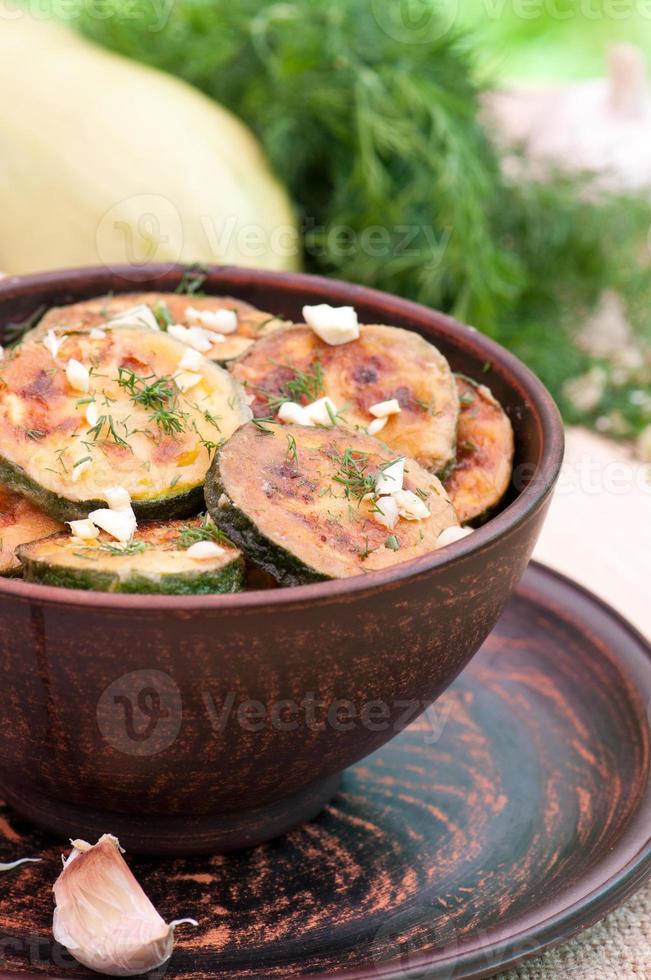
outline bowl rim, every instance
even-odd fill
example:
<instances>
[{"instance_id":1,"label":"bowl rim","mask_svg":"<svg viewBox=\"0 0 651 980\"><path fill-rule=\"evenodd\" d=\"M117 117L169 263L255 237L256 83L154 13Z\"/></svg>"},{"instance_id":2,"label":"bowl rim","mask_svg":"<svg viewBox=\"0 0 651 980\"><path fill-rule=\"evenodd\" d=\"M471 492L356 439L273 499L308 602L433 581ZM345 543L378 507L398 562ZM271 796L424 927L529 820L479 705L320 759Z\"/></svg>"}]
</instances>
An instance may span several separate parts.
<instances>
[{"instance_id":1,"label":"bowl rim","mask_svg":"<svg viewBox=\"0 0 651 980\"><path fill-rule=\"evenodd\" d=\"M445 564L455 564L501 539L507 539L551 494L561 469L564 446L564 430L558 408L542 382L513 354L475 328L421 304L382 291L316 275L262 270L239 266L201 264L209 279L209 290L233 292L240 288L277 289L280 285L287 294L298 293L303 301L334 301L333 305L383 304L386 318L409 318L431 328L456 347L482 358L501 374L529 406L538 429L542 451L537 467L528 485L504 509L468 536L443 549L379 570L348 578L286 588L197 596L120 594L67 589L0 577L0 596L13 596L52 605L152 612L213 611L220 613L300 605L310 602L324 603L351 595L404 585L407 580L415 580ZM155 291L171 291L191 266L168 263L137 266L126 265L76 267L25 275L8 276L0 281L0 305L13 296L45 293L53 287L77 290L97 280L106 280L107 292L119 277L125 285L121 292L134 291L156 279Z\"/></svg>"}]
</instances>

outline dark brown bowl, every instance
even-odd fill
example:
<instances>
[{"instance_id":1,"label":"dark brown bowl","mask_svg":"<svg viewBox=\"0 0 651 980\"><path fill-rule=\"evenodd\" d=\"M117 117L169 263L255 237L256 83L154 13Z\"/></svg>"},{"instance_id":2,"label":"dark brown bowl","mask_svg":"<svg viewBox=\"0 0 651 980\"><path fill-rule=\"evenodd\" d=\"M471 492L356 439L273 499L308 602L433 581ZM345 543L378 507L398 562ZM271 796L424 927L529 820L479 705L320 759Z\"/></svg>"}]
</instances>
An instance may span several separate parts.
<instances>
[{"instance_id":1,"label":"dark brown bowl","mask_svg":"<svg viewBox=\"0 0 651 980\"><path fill-rule=\"evenodd\" d=\"M115 832L130 849L146 853L200 853L248 846L277 835L315 814L335 792L342 771L389 740L447 688L489 634L526 566L539 533L562 460L563 429L556 407L541 383L511 354L474 330L430 309L380 292L320 278L226 267L211 269L204 289L239 296L265 309L296 319L304 303L354 304L362 322L386 323L415 330L439 346L455 370L485 381L504 404L514 424L516 443L514 486L504 508L472 536L442 551L365 576L289 589L210 597L125 596L42 587L10 579L0 580L0 659L3 697L0 703L0 794L25 816L65 838ZM178 285L183 269L153 266L140 269L84 269L5 279L0 285L0 333L43 307L139 288L171 291Z\"/></svg>"}]
</instances>

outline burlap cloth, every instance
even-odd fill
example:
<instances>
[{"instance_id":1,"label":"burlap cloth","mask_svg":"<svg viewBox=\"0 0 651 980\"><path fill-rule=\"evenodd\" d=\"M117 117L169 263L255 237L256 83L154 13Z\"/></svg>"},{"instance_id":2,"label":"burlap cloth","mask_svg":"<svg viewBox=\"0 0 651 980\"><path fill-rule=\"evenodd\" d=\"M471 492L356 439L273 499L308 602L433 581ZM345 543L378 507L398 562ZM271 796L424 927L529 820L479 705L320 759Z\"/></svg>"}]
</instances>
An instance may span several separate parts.
<instances>
[{"instance_id":1,"label":"burlap cloth","mask_svg":"<svg viewBox=\"0 0 651 980\"><path fill-rule=\"evenodd\" d=\"M630 980L649 980L651 976L651 882L641 890L624 906L613 913L597 925L581 934L578 938L536 959L530 960L517 969L499 975L500 980Z\"/></svg>"},{"instance_id":2,"label":"burlap cloth","mask_svg":"<svg viewBox=\"0 0 651 980\"><path fill-rule=\"evenodd\" d=\"M622 448L581 430L569 430L568 437L566 467L535 557L581 582L599 594L626 615L642 633L651 637L651 475ZM651 885L650 881L628 903L574 940L514 970L498 975L501 980L651 980ZM613 467L630 466L630 482L612 483Z\"/></svg>"}]
</instances>

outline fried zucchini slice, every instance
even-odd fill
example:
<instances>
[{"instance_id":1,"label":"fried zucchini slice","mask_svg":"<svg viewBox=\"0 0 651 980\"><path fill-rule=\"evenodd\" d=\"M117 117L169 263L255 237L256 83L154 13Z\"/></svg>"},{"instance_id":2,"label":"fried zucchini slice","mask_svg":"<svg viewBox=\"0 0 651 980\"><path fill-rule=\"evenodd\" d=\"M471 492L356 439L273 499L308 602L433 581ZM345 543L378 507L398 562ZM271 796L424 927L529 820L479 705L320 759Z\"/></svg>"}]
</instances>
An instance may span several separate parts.
<instances>
[{"instance_id":1,"label":"fried zucchini slice","mask_svg":"<svg viewBox=\"0 0 651 980\"><path fill-rule=\"evenodd\" d=\"M232 367L232 372L255 398L252 407L257 418L273 415L284 399L306 404L323 395L330 396L338 411L338 424L344 428L365 430L374 419L368 408L377 403L397 398L402 411L390 417L378 437L398 453L412 458L436 473L445 472L455 458L459 402L453 376L447 361L437 349L414 332L382 325L362 325L359 340L338 346L328 346L305 325L295 325L275 332L260 341Z\"/></svg>"},{"instance_id":2,"label":"fried zucchini slice","mask_svg":"<svg viewBox=\"0 0 651 980\"><path fill-rule=\"evenodd\" d=\"M479 521L486 518L502 499L511 481L514 450L514 441L512 425L504 410L488 388L464 376L457 375L456 379L459 392L461 408L458 429L457 462L445 484L462 524Z\"/></svg>"},{"instance_id":3,"label":"fried zucchini slice","mask_svg":"<svg viewBox=\"0 0 651 980\"><path fill-rule=\"evenodd\" d=\"M104 506L106 488L120 485L129 491L138 517L163 519L195 513L201 505L203 483L215 447L252 416L241 387L224 369L203 357L199 371L179 372L179 363L189 348L161 331L127 328L108 332L100 340L85 333L66 336L55 358L42 341L28 341L8 353L0 364L0 481L31 499L52 517L61 521L84 517L93 509ZM80 368L89 372L86 392L77 377ZM78 362L71 381L70 362Z\"/></svg>"},{"instance_id":4,"label":"fried zucchini slice","mask_svg":"<svg viewBox=\"0 0 651 980\"><path fill-rule=\"evenodd\" d=\"M14 552L18 546L54 533L63 529L61 524L45 514L28 500L4 486L0 485L0 575L15 575L21 573L21 565Z\"/></svg>"},{"instance_id":5,"label":"fried zucchini slice","mask_svg":"<svg viewBox=\"0 0 651 980\"><path fill-rule=\"evenodd\" d=\"M375 501L365 498L372 490L378 470L396 459L395 454L370 436L334 429L293 426L258 426L252 422L235 433L216 455L206 482L206 503L214 521L254 562L286 586L357 575L408 560L432 551L443 528L459 524L454 509L438 479L411 459L405 463L404 488L418 494L431 513L425 520L400 520L393 530L388 530L374 518Z\"/></svg>"},{"instance_id":6,"label":"fried zucchini slice","mask_svg":"<svg viewBox=\"0 0 651 980\"><path fill-rule=\"evenodd\" d=\"M258 339L282 325L282 320L243 301L229 296L197 296L185 294L148 292L107 295L65 306L50 309L29 336L41 338L51 329L57 334L102 327L108 321L140 305L149 306L162 329L173 323L185 326L202 325L188 314L189 310L207 311L232 310L237 314L237 332L223 336L222 342L216 339L211 350L205 355L221 364L227 363L240 356Z\"/></svg>"},{"instance_id":7,"label":"fried zucchini slice","mask_svg":"<svg viewBox=\"0 0 651 980\"><path fill-rule=\"evenodd\" d=\"M140 527L129 544L122 547L103 533L93 541L83 542L65 531L19 547L18 552L26 581L62 587L105 592L183 595L197 595L241 591L244 585L245 567L243 555L211 524L199 517L186 522L151 522ZM217 542L223 553L208 559L198 560L189 556L188 547L200 540Z\"/></svg>"}]
</instances>

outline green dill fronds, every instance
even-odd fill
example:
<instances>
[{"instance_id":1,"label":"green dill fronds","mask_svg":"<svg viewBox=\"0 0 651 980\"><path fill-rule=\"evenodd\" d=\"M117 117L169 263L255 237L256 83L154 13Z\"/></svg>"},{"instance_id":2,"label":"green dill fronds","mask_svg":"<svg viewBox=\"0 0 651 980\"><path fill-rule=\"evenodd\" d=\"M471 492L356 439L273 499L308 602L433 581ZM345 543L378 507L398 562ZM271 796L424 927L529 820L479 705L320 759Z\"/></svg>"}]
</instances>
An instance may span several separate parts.
<instances>
[{"instance_id":1,"label":"green dill fronds","mask_svg":"<svg viewBox=\"0 0 651 980\"><path fill-rule=\"evenodd\" d=\"M182 526L176 539L176 543L181 550L186 550L194 544L203 541L211 541L223 546L230 547L231 543L213 522L208 514L200 515L201 521L200 525L188 524Z\"/></svg>"},{"instance_id":2,"label":"green dill fronds","mask_svg":"<svg viewBox=\"0 0 651 980\"><path fill-rule=\"evenodd\" d=\"M299 460L296 439L291 433L286 433L287 447L285 458L285 462L292 462L298 465Z\"/></svg>"},{"instance_id":3,"label":"green dill fronds","mask_svg":"<svg viewBox=\"0 0 651 980\"><path fill-rule=\"evenodd\" d=\"M278 393L272 393L260 387L252 386L254 390L265 399L269 412L277 412L283 403L288 401L309 403L316 400L323 392L323 371L320 363L317 359L306 371L297 370L286 364L278 364L277 366L287 370L293 371L293 376L287 380L283 382Z\"/></svg>"},{"instance_id":4,"label":"green dill fronds","mask_svg":"<svg viewBox=\"0 0 651 980\"><path fill-rule=\"evenodd\" d=\"M207 278L207 271L206 267L200 264L193 264L186 269L181 280L175 290L175 294L186 294L195 296L199 296L203 295L202 290Z\"/></svg>"},{"instance_id":5,"label":"green dill fronds","mask_svg":"<svg viewBox=\"0 0 651 980\"><path fill-rule=\"evenodd\" d=\"M130 369L120 367L117 382L120 387L127 391L135 404L151 410L150 419L165 435L174 436L184 431L186 427L187 418L180 408L178 402L179 391L172 377L151 375L143 377Z\"/></svg>"},{"instance_id":6,"label":"green dill fronds","mask_svg":"<svg viewBox=\"0 0 651 980\"><path fill-rule=\"evenodd\" d=\"M168 327L174 323L168 304L163 301L158 301L152 310L159 326L162 331L167 331Z\"/></svg>"}]
</instances>

